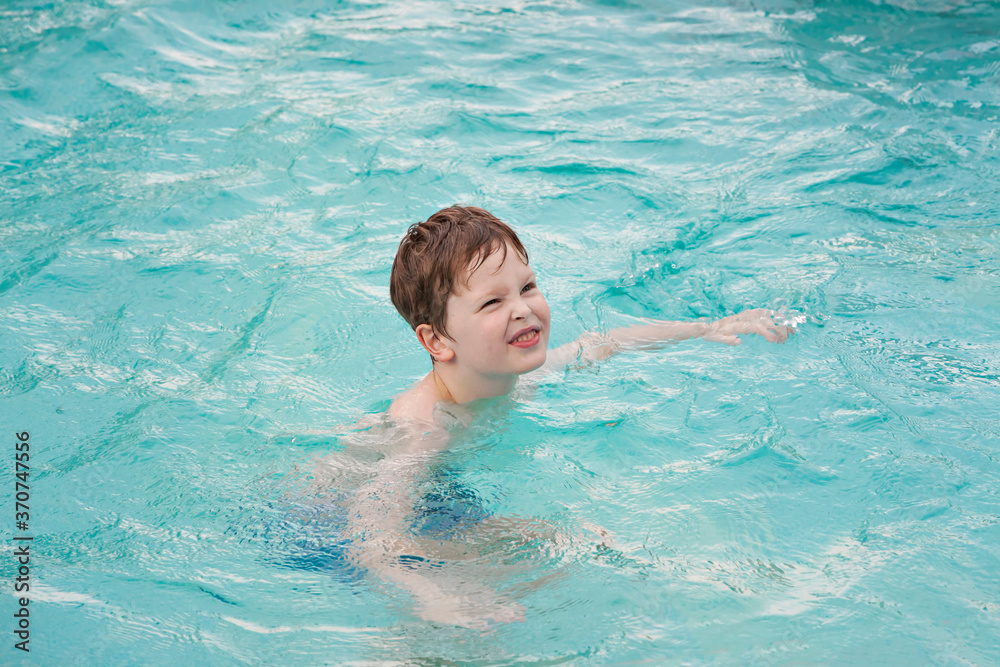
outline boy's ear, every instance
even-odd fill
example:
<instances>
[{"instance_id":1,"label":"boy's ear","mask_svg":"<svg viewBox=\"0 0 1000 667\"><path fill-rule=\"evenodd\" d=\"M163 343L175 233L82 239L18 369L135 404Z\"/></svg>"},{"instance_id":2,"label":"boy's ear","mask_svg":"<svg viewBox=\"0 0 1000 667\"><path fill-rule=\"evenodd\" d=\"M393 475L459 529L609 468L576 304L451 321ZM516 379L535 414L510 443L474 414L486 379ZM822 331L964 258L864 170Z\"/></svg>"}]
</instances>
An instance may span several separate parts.
<instances>
[{"instance_id":1,"label":"boy's ear","mask_svg":"<svg viewBox=\"0 0 1000 667\"><path fill-rule=\"evenodd\" d=\"M418 340L436 361L448 361L454 357L455 352L450 347L447 340L436 333L430 325L426 324L419 324L415 330Z\"/></svg>"}]
</instances>

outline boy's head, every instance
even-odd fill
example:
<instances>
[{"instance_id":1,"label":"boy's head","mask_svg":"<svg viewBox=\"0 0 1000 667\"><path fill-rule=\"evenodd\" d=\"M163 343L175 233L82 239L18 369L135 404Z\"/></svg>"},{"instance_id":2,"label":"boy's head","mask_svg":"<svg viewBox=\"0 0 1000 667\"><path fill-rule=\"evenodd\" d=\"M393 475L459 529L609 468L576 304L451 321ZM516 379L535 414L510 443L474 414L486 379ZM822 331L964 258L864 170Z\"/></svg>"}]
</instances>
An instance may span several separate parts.
<instances>
[{"instance_id":1,"label":"boy's head","mask_svg":"<svg viewBox=\"0 0 1000 667\"><path fill-rule=\"evenodd\" d=\"M486 210L474 207L453 206L439 211L422 223L411 225L400 244L393 264L390 281L390 297L397 310L415 331L422 325L429 325L435 333L449 340L454 340L447 326L449 297L469 291L471 277L486 260L499 253L489 264L505 265L508 248L517 255L517 265L528 271L528 253L513 230ZM544 316L547 326L548 314L546 305Z\"/></svg>"}]
</instances>

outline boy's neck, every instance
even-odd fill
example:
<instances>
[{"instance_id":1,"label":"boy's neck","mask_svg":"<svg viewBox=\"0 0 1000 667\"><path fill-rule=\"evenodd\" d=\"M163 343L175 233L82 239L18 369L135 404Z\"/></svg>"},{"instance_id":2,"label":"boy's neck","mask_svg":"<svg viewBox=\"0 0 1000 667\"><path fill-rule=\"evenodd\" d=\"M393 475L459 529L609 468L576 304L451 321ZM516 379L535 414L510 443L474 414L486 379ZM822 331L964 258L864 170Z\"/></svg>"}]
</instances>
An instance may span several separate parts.
<instances>
[{"instance_id":1,"label":"boy's neck","mask_svg":"<svg viewBox=\"0 0 1000 667\"><path fill-rule=\"evenodd\" d=\"M474 400L505 395L512 391L517 381L516 375L485 378L480 375L469 376L456 367L438 362L434 367L431 373L434 385L441 400L449 400L458 404L463 404Z\"/></svg>"}]
</instances>

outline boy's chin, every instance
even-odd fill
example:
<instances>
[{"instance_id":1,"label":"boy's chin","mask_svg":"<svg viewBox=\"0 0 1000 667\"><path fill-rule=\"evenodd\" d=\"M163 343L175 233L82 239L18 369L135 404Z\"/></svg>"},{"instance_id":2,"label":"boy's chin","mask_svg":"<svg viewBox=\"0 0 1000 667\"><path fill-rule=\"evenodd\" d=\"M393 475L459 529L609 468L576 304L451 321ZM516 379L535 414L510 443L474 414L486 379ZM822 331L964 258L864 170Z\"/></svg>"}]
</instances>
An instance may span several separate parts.
<instances>
[{"instance_id":1,"label":"boy's chin","mask_svg":"<svg viewBox=\"0 0 1000 667\"><path fill-rule=\"evenodd\" d=\"M542 353L538 358L537 361L533 361L525 364L525 369L523 372L527 373L536 370L541 367L545 363L546 359L546 354Z\"/></svg>"}]
</instances>

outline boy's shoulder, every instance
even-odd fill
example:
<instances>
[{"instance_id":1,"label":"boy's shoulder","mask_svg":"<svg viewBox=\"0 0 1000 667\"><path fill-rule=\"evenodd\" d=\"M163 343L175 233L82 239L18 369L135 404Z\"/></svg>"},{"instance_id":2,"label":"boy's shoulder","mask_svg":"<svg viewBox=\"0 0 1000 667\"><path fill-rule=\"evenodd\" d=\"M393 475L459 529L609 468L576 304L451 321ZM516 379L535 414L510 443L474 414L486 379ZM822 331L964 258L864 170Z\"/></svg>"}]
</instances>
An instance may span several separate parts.
<instances>
[{"instance_id":1,"label":"boy's shoulder","mask_svg":"<svg viewBox=\"0 0 1000 667\"><path fill-rule=\"evenodd\" d=\"M459 405L448 399L441 398L430 373L392 401L385 414L396 425L411 431L415 428L419 433L446 432L462 426L469 427L474 418L474 412L465 405Z\"/></svg>"},{"instance_id":2,"label":"boy's shoulder","mask_svg":"<svg viewBox=\"0 0 1000 667\"><path fill-rule=\"evenodd\" d=\"M428 382L426 377L405 392L394 399L387 410L388 416L398 423L405 421L433 422L434 409L440 398L432 383Z\"/></svg>"}]
</instances>

